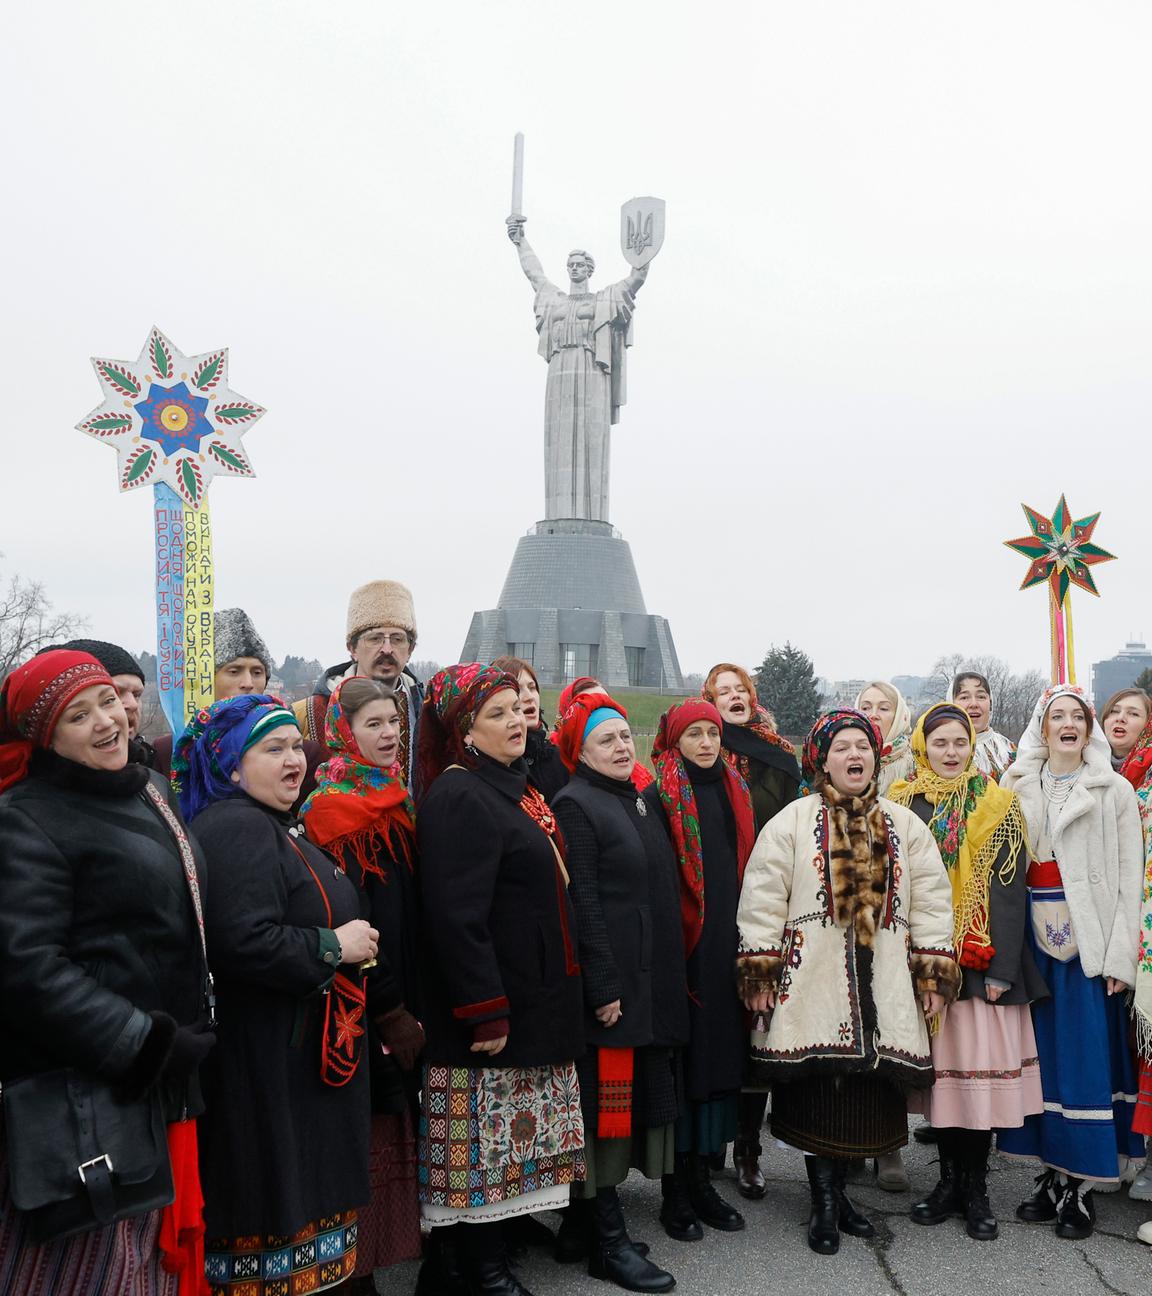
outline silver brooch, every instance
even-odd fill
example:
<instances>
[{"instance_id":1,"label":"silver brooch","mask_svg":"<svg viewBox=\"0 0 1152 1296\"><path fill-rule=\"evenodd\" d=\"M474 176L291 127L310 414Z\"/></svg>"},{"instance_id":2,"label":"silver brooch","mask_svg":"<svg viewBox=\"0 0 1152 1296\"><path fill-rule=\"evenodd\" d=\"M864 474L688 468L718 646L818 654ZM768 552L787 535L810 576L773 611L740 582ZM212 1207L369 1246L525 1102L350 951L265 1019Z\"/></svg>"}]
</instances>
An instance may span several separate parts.
<instances>
[{"instance_id":1,"label":"silver brooch","mask_svg":"<svg viewBox=\"0 0 1152 1296\"><path fill-rule=\"evenodd\" d=\"M637 796L635 804L639 814L643 817L647 816L647 811L646 804L642 796Z\"/></svg>"}]
</instances>

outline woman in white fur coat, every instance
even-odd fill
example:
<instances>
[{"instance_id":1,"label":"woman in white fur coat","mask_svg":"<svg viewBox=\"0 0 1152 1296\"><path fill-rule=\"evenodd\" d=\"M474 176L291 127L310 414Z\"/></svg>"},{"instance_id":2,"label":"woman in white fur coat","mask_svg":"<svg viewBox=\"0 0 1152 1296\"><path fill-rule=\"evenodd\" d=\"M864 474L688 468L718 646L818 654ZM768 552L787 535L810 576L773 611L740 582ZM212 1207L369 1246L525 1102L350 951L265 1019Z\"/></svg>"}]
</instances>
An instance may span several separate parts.
<instances>
[{"instance_id":1,"label":"woman in white fur coat","mask_svg":"<svg viewBox=\"0 0 1152 1296\"><path fill-rule=\"evenodd\" d=\"M1041 694L1013 765L1004 774L1000 785L1017 793L1025 816L1034 857L1028 873L1031 938L1037 968L1050 989L1050 998L1032 1005L1046 1111L1026 1119L1024 1127L998 1133L1000 1152L1040 1158L1043 1168L1034 1194L1017 1208L1017 1217L1026 1222L1056 1222L1056 1235L1077 1240L1091 1235L1096 1217L1091 1192L1095 1182L1117 1182L1125 1159L1143 1155L1142 1139L1131 1132L1137 1083L1128 1041L1127 991L1135 978L1144 860L1138 805L1131 785L1112 769L1109 749L1084 691L1074 685L1058 685Z\"/></svg>"},{"instance_id":2,"label":"woman in white fur coat","mask_svg":"<svg viewBox=\"0 0 1152 1296\"><path fill-rule=\"evenodd\" d=\"M755 1013L772 1012L766 1039L751 1051L773 1083L772 1133L805 1153L812 1198L808 1243L820 1255L838 1250L841 1230L858 1237L873 1237L873 1226L854 1209L843 1192L847 1161L893 1153L907 1142L906 1093L934 1083L926 1021L955 996L961 978L953 954L952 891L933 835L914 812L877 796L876 779L880 741L874 725L860 712L844 709L818 719L804 747L804 772L814 794L788 805L762 829L746 869L738 913L740 937L738 980L747 1009Z\"/></svg>"}]
</instances>

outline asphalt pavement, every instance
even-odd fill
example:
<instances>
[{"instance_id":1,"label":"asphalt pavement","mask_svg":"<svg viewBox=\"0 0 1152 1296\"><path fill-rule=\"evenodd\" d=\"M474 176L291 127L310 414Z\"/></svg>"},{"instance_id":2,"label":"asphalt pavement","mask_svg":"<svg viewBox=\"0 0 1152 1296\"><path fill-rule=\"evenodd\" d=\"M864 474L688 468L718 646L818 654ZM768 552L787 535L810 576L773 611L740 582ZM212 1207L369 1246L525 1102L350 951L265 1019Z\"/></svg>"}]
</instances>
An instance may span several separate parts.
<instances>
[{"instance_id":1,"label":"asphalt pavement","mask_svg":"<svg viewBox=\"0 0 1152 1296\"><path fill-rule=\"evenodd\" d=\"M765 1296L792 1291L807 1296L836 1293L840 1296L991 1296L1059 1292L1066 1296L1106 1293L1139 1296L1152 1294L1152 1247L1136 1240L1137 1227L1152 1216L1152 1204L1130 1200L1126 1191L1096 1195L1098 1221L1092 1238L1079 1242L1058 1239L1050 1225L1018 1223L1014 1207L1032 1191L1037 1167L993 1154L989 1178L990 1197L1002 1228L997 1242L972 1242L958 1219L935 1227L918 1226L907 1217L911 1202L928 1193L936 1181L933 1148L910 1142L904 1154L912 1185L910 1193L894 1194L879 1190L870 1174L850 1186L851 1197L877 1226L877 1238L865 1241L843 1236L840 1252L834 1257L816 1256L806 1245L808 1189L800 1154L774 1146L767 1136L763 1163L769 1192L761 1202L744 1202L736 1192L731 1166L716 1176L717 1189L746 1215L747 1230L730 1235L707 1229L700 1243L679 1243L667 1237L659 1225L660 1187L634 1173L620 1191L632 1237L650 1243L653 1259L677 1277L677 1292L690 1296ZM559 1266L542 1252L533 1252L520 1263L516 1273L535 1296L607 1296L612 1286L589 1277L583 1265ZM382 1296L409 1296L415 1287L416 1264L377 1271L377 1287ZM555 1228L559 1215L543 1214L541 1221Z\"/></svg>"}]
</instances>

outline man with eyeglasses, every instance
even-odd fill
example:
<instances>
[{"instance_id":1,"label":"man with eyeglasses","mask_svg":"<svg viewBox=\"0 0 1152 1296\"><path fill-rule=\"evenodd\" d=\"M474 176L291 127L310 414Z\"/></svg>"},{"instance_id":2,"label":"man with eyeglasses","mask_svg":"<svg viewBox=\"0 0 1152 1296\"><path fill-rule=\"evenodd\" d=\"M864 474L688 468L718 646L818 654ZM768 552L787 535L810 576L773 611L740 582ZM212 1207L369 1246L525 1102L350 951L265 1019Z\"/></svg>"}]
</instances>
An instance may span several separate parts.
<instances>
[{"instance_id":1,"label":"man with eyeglasses","mask_svg":"<svg viewBox=\"0 0 1152 1296\"><path fill-rule=\"evenodd\" d=\"M400 707L402 723L399 759L407 782L411 783L412 765L423 690L421 684L407 668L417 637L412 595L405 585L395 581L378 580L359 587L351 594L347 619L346 646L351 659L323 672L314 686L312 695L294 704L293 710L306 739L324 742L324 721L331 693L344 678L367 675L391 687L404 705Z\"/></svg>"}]
</instances>

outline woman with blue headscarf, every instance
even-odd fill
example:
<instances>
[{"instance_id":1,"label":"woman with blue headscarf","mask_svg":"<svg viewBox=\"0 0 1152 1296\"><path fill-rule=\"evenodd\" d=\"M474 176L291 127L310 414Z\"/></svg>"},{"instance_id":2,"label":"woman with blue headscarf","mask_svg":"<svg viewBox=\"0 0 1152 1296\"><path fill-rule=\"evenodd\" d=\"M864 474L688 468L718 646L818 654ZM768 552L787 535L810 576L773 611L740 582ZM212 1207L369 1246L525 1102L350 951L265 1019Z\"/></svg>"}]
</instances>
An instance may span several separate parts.
<instances>
[{"instance_id":1,"label":"woman with blue headscarf","mask_svg":"<svg viewBox=\"0 0 1152 1296\"><path fill-rule=\"evenodd\" d=\"M289 1290L324 1291L352 1276L356 1263L356 1208L369 1200L368 1159L370 1112L367 1064L362 1061L365 999L360 965L376 957L378 934L361 916L361 895L332 857L309 841L291 812L306 770L303 739L294 717L276 697L260 694L232 697L197 713L175 746L172 778L184 813L204 851L211 879L206 902L207 942L217 984L219 1046L204 1085L209 1109L200 1129L207 1233L206 1272L213 1295L227 1296L243 1281L246 1296Z\"/></svg>"}]
</instances>

